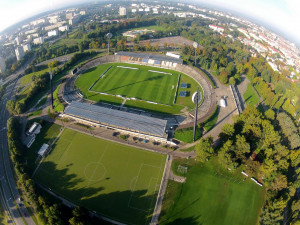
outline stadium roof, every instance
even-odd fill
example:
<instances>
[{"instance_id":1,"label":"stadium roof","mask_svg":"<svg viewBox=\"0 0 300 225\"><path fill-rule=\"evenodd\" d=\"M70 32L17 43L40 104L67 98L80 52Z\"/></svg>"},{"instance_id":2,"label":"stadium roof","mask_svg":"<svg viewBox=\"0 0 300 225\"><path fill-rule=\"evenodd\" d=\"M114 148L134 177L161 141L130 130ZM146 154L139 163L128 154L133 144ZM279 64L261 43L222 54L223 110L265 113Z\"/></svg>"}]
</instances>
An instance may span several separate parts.
<instances>
[{"instance_id":1,"label":"stadium roof","mask_svg":"<svg viewBox=\"0 0 300 225\"><path fill-rule=\"evenodd\" d=\"M120 51L122 52L118 52L114 54L122 56L136 57L148 59L158 60L163 61L167 61L175 63L183 64L183 60L182 59L178 59L171 57L163 55L152 54L146 53L145 53L127 52Z\"/></svg>"},{"instance_id":2,"label":"stadium roof","mask_svg":"<svg viewBox=\"0 0 300 225\"><path fill-rule=\"evenodd\" d=\"M131 113L99 106L90 104L73 101L66 109L64 113L73 116L93 122L102 124L133 131L151 135L163 137L164 136L167 120L164 120L146 116Z\"/></svg>"}]
</instances>

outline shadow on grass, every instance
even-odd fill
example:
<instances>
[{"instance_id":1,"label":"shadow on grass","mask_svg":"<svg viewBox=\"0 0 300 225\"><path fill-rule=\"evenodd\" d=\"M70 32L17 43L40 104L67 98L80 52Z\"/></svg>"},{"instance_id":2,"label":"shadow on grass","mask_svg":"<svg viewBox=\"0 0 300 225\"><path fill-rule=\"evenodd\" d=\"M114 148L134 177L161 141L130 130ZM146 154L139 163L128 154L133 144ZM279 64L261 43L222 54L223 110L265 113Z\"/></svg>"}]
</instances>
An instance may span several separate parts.
<instances>
[{"instance_id":1,"label":"shadow on grass","mask_svg":"<svg viewBox=\"0 0 300 225\"><path fill-rule=\"evenodd\" d=\"M111 191L107 188L112 188L112 190L124 189L124 186L119 188L115 183L109 183L113 179L116 183L116 178L104 176L101 179L89 180L85 177L80 177L74 173L70 173L70 168L73 166L77 166L80 171L80 166L75 162L67 164L65 168L61 169L58 169L56 164L50 161L41 163L41 166L34 179L45 187L59 196L79 206L82 206L102 216L127 224L149 224L151 220L156 200L157 193L148 194L148 190L133 185L133 191L130 186L124 191ZM64 160L59 157L58 156L59 160Z\"/></svg>"}]
</instances>

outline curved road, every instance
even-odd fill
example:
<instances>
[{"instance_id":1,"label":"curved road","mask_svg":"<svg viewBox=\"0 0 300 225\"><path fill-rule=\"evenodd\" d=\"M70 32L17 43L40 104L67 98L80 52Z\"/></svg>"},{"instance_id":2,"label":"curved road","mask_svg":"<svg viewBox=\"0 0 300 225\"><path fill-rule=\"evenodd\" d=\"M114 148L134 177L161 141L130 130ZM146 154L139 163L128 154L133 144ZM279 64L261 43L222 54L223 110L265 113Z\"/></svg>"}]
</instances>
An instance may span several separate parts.
<instances>
[{"instance_id":1,"label":"curved road","mask_svg":"<svg viewBox=\"0 0 300 225\"><path fill-rule=\"evenodd\" d=\"M8 112L6 109L6 103L13 95L15 87L16 82L9 84L6 88L6 92L1 103L1 118L0 122L1 134L1 146L0 144L1 149L0 160L1 161L0 166L0 174L2 191L1 198L3 198L4 206L5 209L8 209L10 215L14 223L18 225L28 224L29 225L36 225L32 219L29 215L28 211L20 199L19 191L18 191L16 183L12 169L10 163L6 126L7 121L10 117Z\"/></svg>"}]
</instances>

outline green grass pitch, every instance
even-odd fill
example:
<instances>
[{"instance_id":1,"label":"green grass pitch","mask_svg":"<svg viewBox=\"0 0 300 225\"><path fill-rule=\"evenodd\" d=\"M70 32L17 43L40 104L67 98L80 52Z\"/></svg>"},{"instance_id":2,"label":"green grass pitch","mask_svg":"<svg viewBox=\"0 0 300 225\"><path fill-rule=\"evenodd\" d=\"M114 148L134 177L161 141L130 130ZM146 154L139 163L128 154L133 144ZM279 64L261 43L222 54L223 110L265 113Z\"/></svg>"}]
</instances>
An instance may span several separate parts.
<instances>
[{"instance_id":1,"label":"green grass pitch","mask_svg":"<svg viewBox=\"0 0 300 225\"><path fill-rule=\"evenodd\" d=\"M216 159L212 159L204 164L189 161L188 171L186 175L187 179L185 184L180 184L169 180L166 194L164 200L162 212L162 216L159 224L165 224L180 225L185 224L230 225L253 225L257 224L259 215L264 202L264 188L257 185L249 178L246 179L239 171L232 173L219 165ZM186 161L182 160L173 162L173 167L176 171L179 165L185 165Z\"/></svg>"},{"instance_id":2,"label":"green grass pitch","mask_svg":"<svg viewBox=\"0 0 300 225\"><path fill-rule=\"evenodd\" d=\"M59 138L50 154L45 158L35 176L35 180L47 187L59 195L73 202L78 205L84 206L90 210L95 211L109 218L128 224L145 224L150 222L156 201L163 173L166 157L165 155L151 152L103 140L71 130L65 129Z\"/></svg>"},{"instance_id":3,"label":"green grass pitch","mask_svg":"<svg viewBox=\"0 0 300 225\"><path fill-rule=\"evenodd\" d=\"M123 68L117 66L124 66L120 64L121 65L113 65L105 74L102 78L97 81L91 90L93 91L102 92L115 95L120 95L125 96L131 98L136 98L144 100L151 101L159 103L171 105L173 103L178 79L179 73L177 72L165 70L158 68L141 66L137 65L125 64L125 66L130 68ZM169 74L158 73L160 72L171 73ZM129 69L131 68L136 68L138 69ZM158 72L152 72L157 70Z\"/></svg>"}]
</instances>

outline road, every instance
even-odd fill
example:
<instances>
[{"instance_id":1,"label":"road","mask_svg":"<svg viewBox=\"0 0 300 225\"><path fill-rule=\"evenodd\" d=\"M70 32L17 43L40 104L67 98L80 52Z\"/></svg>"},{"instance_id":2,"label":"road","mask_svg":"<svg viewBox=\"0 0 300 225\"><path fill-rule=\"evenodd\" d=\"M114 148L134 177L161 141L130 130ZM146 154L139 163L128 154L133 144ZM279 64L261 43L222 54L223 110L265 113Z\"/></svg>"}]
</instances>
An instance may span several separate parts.
<instances>
[{"instance_id":1,"label":"road","mask_svg":"<svg viewBox=\"0 0 300 225\"><path fill-rule=\"evenodd\" d=\"M7 121L10 116L5 106L6 105L6 101L10 99L13 95L15 87L16 82L9 84L6 88L6 92L1 103L1 118L0 122L1 132L1 138L0 171L1 184L3 193L1 197L6 204L4 207L9 210L9 212L13 220L16 225L21 225L25 224L32 225L36 225L32 219L29 215L28 211L20 199L20 195L18 190L12 169L10 163L7 138L7 132L6 127ZM26 221L26 223L23 222Z\"/></svg>"}]
</instances>

